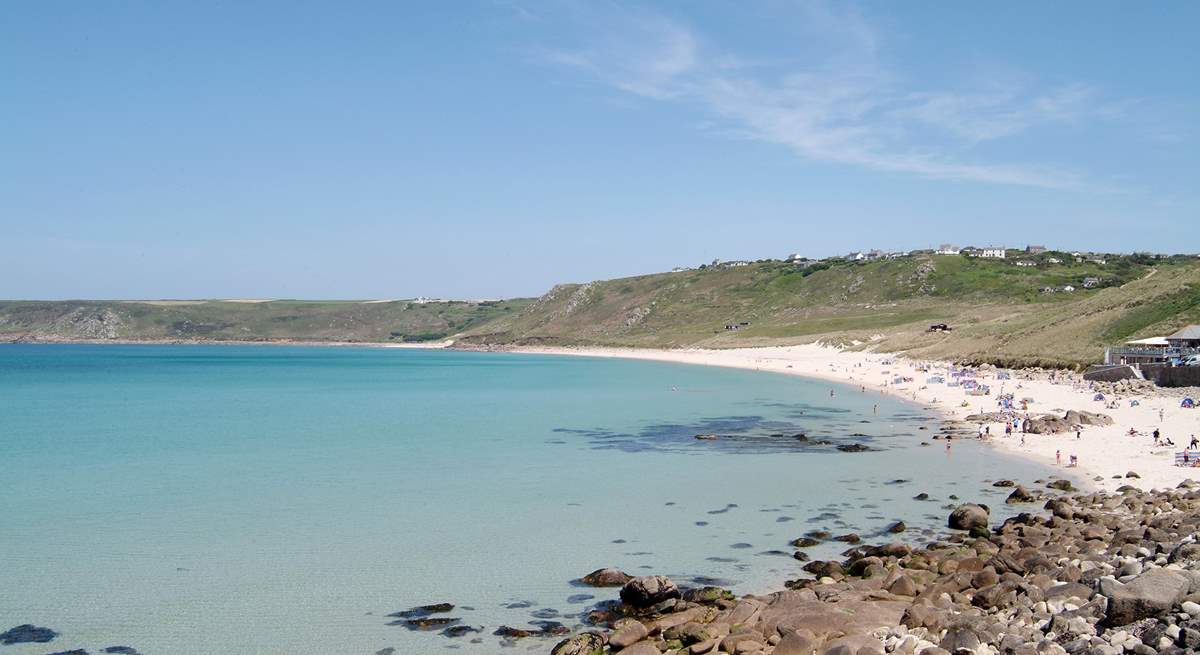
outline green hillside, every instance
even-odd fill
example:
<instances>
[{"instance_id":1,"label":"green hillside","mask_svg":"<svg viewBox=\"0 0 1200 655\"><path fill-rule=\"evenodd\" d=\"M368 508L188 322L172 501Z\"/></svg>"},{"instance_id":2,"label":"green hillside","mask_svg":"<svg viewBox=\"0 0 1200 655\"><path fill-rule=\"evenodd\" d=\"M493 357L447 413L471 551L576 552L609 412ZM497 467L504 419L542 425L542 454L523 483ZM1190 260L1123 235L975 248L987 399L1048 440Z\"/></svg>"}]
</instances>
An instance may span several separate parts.
<instances>
[{"instance_id":1,"label":"green hillside","mask_svg":"<svg viewBox=\"0 0 1200 655\"><path fill-rule=\"evenodd\" d=\"M1060 254L1061 264L1045 263L1055 252L1038 257L1039 266L1024 268L1009 261L949 256L921 255L867 263L825 262L803 267L776 261L643 276L577 285L559 285L522 311L470 329L461 341L480 344L607 345L646 347L734 347L823 341L932 357L1016 364L1076 366L1097 360L1108 342L1170 331L1183 324L1200 321L1200 260L1179 257L1165 260L1136 257L1108 258L1105 263L1081 262ZM929 324L945 322L956 328L947 334L926 332ZM1083 288L1085 278L1099 278L1096 288Z\"/></svg>"},{"instance_id":2,"label":"green hillside","mask_svg":"<svg viewBox=\"0 0 1200 655\"><path fill-rule=\"evenodd\" d=\"M1079 366L1098 360L1106 345L1138 337L1168 333L1187 323L1200 323L1200 259L1188 257L1105 256L1096 260L1054 252L1020 258L1037 265L1021 267L1015 261L923 254L869 262L829 260L801 265L772 260L555 287L540 298L489 302L227 301L0 301L0 341L141 340L416 342L453 338L462 346L565 345L728 348L820 341L926 357L1020 365ZM947 323L955 329L948 333L928 333L932 323Z\"/></svg>"},{"instance_id":3,"label":"green hillside","mask_svg":"<svg viewBox=\"0 0 1200 655\"><path fill-rule=\"evenodd\" d=\"M429 302L293 301L247 302L216 300L190 301L0 301L0 341L143 340L284 341L413 342L438 340L523 309L529 300L511 300L488 302Z\"/></svg>"}]
</instances>

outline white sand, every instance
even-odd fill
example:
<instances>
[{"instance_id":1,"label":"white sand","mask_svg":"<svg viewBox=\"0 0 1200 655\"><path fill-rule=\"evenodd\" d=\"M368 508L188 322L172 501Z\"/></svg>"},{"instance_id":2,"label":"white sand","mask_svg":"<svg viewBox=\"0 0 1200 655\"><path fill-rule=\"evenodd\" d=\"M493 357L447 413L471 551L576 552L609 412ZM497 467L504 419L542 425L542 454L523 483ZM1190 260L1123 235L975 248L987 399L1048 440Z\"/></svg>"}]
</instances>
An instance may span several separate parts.
<instances>
[{"instance_id":1,"label":"white sand","mask_svg":"<svg viewBox=\"0 0 1200 655\"><path fill-rule=\"evenodd\" d=\"M1193 434L1200 436L1200 409L1181 409L1179 397L1172 395L1134 395L1118 398L1119 409L1105 409L1106 402L1095 401L1086 383L1055 382L1041 379L1020 379L1016 372L1008 371L1013 379L999 380L994 370L973 377L992 388L991 396L970 396L964 389L926 383L927 378L951 367L945 363L921 362L881 353L844 351L815 344L794 346L717 350L661 350L606 348L520 348L519 352L639 359L752 369L808 376L866 387L867 391L890 393L934 407L950 418L961 419L970 414L998 411L997 396L1003 392L1013 393L1018 404L1022 398L1034 398L1027 411L1034 417L1048 412L1061 416L1068 409L1105 413L1115 419L1112 426L1083 428L1080 439L1073 432L1054 435L1026 434L1023 446L1019 432L1005 438L1003 422L990 424L992 445L1049 465L1067 466L1071 455L1078 456L1078 469L1071 471L1079 478L1104 477L1092 487L1110 490L1127 483L1145 489L1173 486L1188 478L1200 479L1200 470L1174 466L1174 452L1184 449ZM1155 448L1150 434L1157 426L1163 437L1172 439L1176 445ZM893 385L896 376L913 378L913 382ZM1137 471L1139 479L1123 478L1128 471ZM1140 432L1140 436L1126 436L1130 427ZM1061 452L1061 464L1056 464L1056 452Z\"/></svg>"}]
</instances>

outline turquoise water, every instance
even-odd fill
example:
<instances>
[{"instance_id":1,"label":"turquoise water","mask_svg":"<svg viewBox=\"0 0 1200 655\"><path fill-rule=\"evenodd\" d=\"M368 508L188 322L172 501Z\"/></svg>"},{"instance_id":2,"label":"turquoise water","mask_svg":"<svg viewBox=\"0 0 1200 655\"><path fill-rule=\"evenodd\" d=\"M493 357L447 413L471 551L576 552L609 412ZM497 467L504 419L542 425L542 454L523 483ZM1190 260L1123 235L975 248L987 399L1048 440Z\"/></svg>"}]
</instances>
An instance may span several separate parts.
<instances>
[{"instance_id":1,"label":"turquoise water","mask_svg":"<svg viewBox=\"0 0 1200 655\"><path fill-rule=\"evenodd\" d=\"M0 526L0 631L21 623L43 624L63 634L51 644L0 647L14 655L128 644L144 654L367 653L393 646L398 653L497 652L499 640L491 634L500 624L526 627L540 615L574 627L579 612L616 593L571 585L571 580L601 566L668 574L685 583L706 575L741 592L763 591L801 574L786 542L813 528L873 535L896 518L908 522L910 540L943 523L948 494L994 501L994 490L981 481L1000 475L1029 479L1046 471L964 441L952 450L917 445L937 427L931 412L892 398L817 381L775 374L649 362L527 355L372 349L232 346L72 346L0 345ZM451 614L484 631L454 639L388 624L394 611L442 600L466 607ZM840 443L870 443L874 452L846 453L792 439L799 432ZM551 642L528 638L513 649L546 652ZM817 557L843 550L837 543L812 552ZM717 441L696 441L701 432L726 435ZM940 501L912 501L923 490Z\"/></svg>"}]
</instances>

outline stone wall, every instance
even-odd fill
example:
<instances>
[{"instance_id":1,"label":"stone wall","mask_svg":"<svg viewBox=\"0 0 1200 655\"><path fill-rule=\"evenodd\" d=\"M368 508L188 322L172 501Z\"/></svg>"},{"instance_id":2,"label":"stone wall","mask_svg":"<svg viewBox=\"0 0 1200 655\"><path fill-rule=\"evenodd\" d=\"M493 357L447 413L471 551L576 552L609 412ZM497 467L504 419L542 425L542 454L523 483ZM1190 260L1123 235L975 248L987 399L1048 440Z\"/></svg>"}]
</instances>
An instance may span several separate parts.
<instances>
[{"instance_id":1,"label":"stone wall","mask_svg":"<svg viewBox=\"0 0 1200 655\"><path fill-rule=\"evenodd\" d=\"M1147 379L1162 387L1177 387L1200 386L1200 366L1174 367L1163 364L1145 364L1140 366L1143 376Z\"/></svg>"}]
</instances>

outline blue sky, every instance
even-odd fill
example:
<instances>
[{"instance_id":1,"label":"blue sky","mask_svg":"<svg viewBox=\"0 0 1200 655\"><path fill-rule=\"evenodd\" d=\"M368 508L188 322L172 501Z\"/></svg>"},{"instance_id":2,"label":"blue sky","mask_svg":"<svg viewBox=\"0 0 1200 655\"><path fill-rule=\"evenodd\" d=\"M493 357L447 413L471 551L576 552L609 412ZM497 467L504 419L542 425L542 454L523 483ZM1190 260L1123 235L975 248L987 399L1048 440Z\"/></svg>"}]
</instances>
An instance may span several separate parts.
<instances>
[{"instance_id":1,"label":"blue sky","mask_svg":"<svg viewBox=\"0 0 1200 655\"><path fill-rule=\"evenodd\" d=\"M491 297L540 294L553 283L615 277L722 259L828 255L864 248L903 249L955 243L1061 246L1111 251L1200 252L1199 24L1200 2L963 3L679 2L648 4L496 1L444 3L184 2L33 2L7 5L0 31L0 298L286 297L314 298Z\"/></svg>"}]
</instances>

